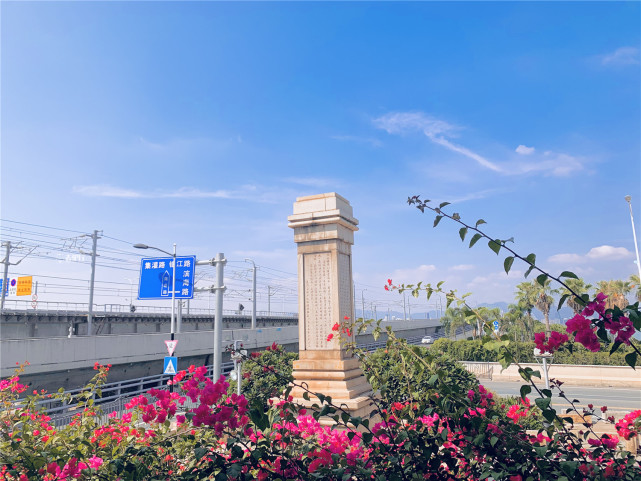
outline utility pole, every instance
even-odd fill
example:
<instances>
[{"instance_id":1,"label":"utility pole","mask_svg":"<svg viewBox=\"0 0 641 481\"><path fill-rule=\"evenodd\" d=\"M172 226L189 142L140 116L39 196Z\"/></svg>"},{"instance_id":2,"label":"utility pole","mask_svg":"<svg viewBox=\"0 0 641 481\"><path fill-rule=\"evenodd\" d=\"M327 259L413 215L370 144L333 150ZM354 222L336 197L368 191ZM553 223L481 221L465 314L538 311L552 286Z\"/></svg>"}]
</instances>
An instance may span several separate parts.
<instances>
[{"instance_id":1,"label":"utility pole","mask_svg":"<svg viewBox=\"0 0 641 481\"><path fill-rule=\"evenodd\" d=\"M256 329L256 295L257 283L256 272L257 268L253 260L246 258L245 261L247 262L251 262L253 267L253 278L252 285L253 283L252 292L252 312L251 329L254 330Z\"/></svg>"},{"instance_id":2,"label":"utility pole","mask_svg":"<svg viewBox=\"0 0 641 481\"><path fill-rule=\"evenodd\" d=\"M362 289L361 292L362 310L362 315L363 321L365 318L365 312L364 295L364 291L368 289Z\"/></svg>"},{"instance_id":3,"label":"utility pole","mask_svg":"<svg viewBox=\"0 0 641 481\"><path fill-rule=\"evenodd\" d=\"M403 291L403 305L404 317L404 321L407 320L406 307L405 294Z\"/></svg>"},{"instance_id":4,"label":"utility pole","mask_svg":"<svg viewBox=\"0 0 641 481\"><path fill-rule=\"evenodd\" d=\"M11 243L12 242L8 241L2 244L6 247L5 253L5 257L2 262L4 265L3 281L2 286L2 290L0 304L0 311L4 310L5 297L8 290L8 284L7 286L8 278L8 273L9 263L11 248Z\"/></svg>"},{"instance_id":5,"label":"utility pole","mask_svg":"<svg viewBox=\"0 0 641 481\"><path fill-rule=\"evenodd\" d=\"M409 320L411 321L411 312L410 299L408 295L407 303L407 307L409 316Z\"/></svg>"},{"instance_id":6,"label":"utility pole","mask_svg":"<svg viewBox=\"0 0 641 481\"><path fill-rule=\"evenodd\" d=\"M89 296L89 300L87 320L87 335L92 336L93 305L94 293L95 271L97 251L98 230L94 230L91 236L92 240L91 267L90 289Z\"/></svg>"},{"instance_id":7,"label":"utility pole","mask_svg":"<svg viewBox=\"0 0 641 481\"><path fill-rule=\"evenodd\" d=\"M226 260L223 253L218 253L213 261L216 266L216 283L214 288L216 292L216 307L214 333L214 357L213 380L215 383L221 377L222 352L222 335L223 301L223 294L226 288L224 285L224 267L227 261Z\"/></svg>"},{"instance_id":8,"label":"utility pole","mask_svg":"<svg viewBox=\"0 0 641 481\"><path fill-rule=\"evenodd\" d=\"M2 288L2 292L0 296L0 312L4 311L4 305L6 296L8 292L8 271L9 265L17 265L21 263L29 254L35 250L37 246L31 248L31 250L18 261L14 263L10 263L10 256L12 248L12 245L10 241L6 241L1 244L0 245L6 247L4 259L0 262L4 264L3 277ZM18 246L13 246L14 249L21 248Z\"/></svg>"},{"instance_id":9,"label":"utility pole","mask_svg":"<svg viewBox=\"0 0 641 481\"><path fill-rule=\"evenodd\" d=\"M267 287L268 289L268 316L270 316L271 310L271 295L272 297L271 290L271 286L268 285Z\"/></svg>"}]
</instances>

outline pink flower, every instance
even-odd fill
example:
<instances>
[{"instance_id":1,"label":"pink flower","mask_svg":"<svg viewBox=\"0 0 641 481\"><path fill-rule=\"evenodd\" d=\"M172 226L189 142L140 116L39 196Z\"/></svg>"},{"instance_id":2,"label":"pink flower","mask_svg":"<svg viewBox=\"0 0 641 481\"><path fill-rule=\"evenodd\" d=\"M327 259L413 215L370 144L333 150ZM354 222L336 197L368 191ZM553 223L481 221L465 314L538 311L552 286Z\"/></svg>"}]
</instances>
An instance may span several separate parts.
<instances>
[{"instance_id":1,"label":"pink flower","mask_svg":"<svg viewBox=\"0 0 641 481\"><path fill-rule=\"evenodd\" d=\"M331 333L327 336L327 340L328 342L332 340L333 338L333 334Z\"/></svg>"},{"instance_id":2,"label":"pink flower","mask_svg":"<svg viewBox=\"0 0 641 481\"><path fill-rule=\"evenodd\" d=\"M93 456L87 460L88 462L89 467L93 469L98 469L103 463L103 459L94 455L95 456Z\"/></svg>"},{"instance_id":3,"label":"pink flower","mask_svg":"<svg viewBox=\"0 0 641 481\"><path fill-rule=\"evenodd\" d=\"M612 436L604 435L602 438L602 444L608 448L611 449L616 449L616 448L618 444L619 440L616 436Z\"/></svg>"}]
</instances>

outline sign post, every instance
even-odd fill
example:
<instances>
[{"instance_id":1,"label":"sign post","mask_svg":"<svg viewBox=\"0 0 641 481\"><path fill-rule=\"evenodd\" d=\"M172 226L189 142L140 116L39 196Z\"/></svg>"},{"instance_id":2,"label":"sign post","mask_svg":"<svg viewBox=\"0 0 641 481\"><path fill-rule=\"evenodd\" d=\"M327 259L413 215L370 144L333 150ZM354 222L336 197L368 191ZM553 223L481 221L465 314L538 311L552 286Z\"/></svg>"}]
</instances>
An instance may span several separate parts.
<instances>
[{"instance_id":1,"label":"sign post","mask_svg":"<svg viewBox=\"0 0 641 481\"><path fill-rule=\"evenodd\" d=\"M173 364L167 359L175 359L171 355L175 349L177 342L174 338L175 334L175 299L192 299L194 292L194 274L196 263L196 256L177 256L175 243L172 257L150 258L143 258L141 261L138 299L171 299L172 303L170 332L171 330L171 339L167 345L170 356L165 358L163 373L167 375L173 366L174 374L177 368L177 361ZM137 244L133 247L147 249L151 247L143 244ZM150 248L169 254L155 247ZM170 392L173 392L173 384L170 384ZM174 347L170 351L170 344Z\"/></svg>"}]
</instances>

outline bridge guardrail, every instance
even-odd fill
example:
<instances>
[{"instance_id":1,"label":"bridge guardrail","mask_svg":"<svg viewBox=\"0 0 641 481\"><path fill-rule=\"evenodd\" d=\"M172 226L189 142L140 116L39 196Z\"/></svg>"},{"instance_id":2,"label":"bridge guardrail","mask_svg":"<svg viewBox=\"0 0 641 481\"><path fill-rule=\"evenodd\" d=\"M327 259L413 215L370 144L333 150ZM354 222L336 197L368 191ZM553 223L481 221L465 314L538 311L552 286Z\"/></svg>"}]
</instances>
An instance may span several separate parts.
<instances>
[{"instance_id":1,"label":"bridge guardrail","mask_svg":"<svg viewBox=\"0 0 641 481\"><path fill-rule=\"evenodd\" d=\"M151 388L166 388L166 381L172 376L161 374L157 375L148 376L122 381L118 381L106 384L101 387L101 397L94 399L95 405L100 405L102 412L99 417L100 423L106 423L111 412L115 411L120 415L126 411L125 405L135 396L146 393ZM43 399L37 403L52 419L52 423L57 427L63 426L71 422L74 416L78 414L78 403L72 404L64 404L60 399ZM378 341L371 343L358 344L358 348L363 349L369 352L386 346L386 341ZM221 365L223 374L227 375L233 370L234 362L226 362ZM405 339L410 344L421 345L422 335ZM66 390L63 394L77 395L82 392L82 388ZM207 374L210 378L213 374L213 365L207 365ZM440 332L431 336L436 339L444 336Z\"/></svg>"},{"instance_id":2,"label":"bridge guardrail","mask_svg":"<svg viewBox=\"0 0 641 481\"><path fill-rule=\"evenodd\" d=\"M79 313L84 314L88 312L88 303L81 303L62 301L38 301L38 308L34 309L30 300L12 299L5 299L5 310L26 311L34 312L45 310L45 311L71 313ZM131 313L131 304L95 304L93 312L96 316L102 313ZM162 313L171 314L171 307L161 306L135 305L135 313L151 313L158 314ZM276 317L297 318L299 314L290 312L260 311L255 314L259 317ZM214 315L215 309L193 307L188 310L183 309L183 316L196 315ZM240 312L237 310L223 310L223 316L236 316L246 318L251 316L251 312Z\"/></svg>"}]
</instances>

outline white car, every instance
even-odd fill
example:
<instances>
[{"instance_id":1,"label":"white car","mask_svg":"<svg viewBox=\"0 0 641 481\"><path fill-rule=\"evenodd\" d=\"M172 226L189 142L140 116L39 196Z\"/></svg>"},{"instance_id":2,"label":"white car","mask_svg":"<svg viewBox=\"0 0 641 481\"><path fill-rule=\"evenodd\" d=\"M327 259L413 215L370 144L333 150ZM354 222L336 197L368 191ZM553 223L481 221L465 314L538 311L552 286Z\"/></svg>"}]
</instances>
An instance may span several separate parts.
<instances>
[{"instance_id":1,"label":"white car","mask_svg":"<svg viewBox=\"0 0 641 481\"><path fill-rule=\"evenodd\" d=\"M432 344L434 341L434 339L430 336L424 336L421 341L422 344Z\"/></svg>"}]
</instances>

